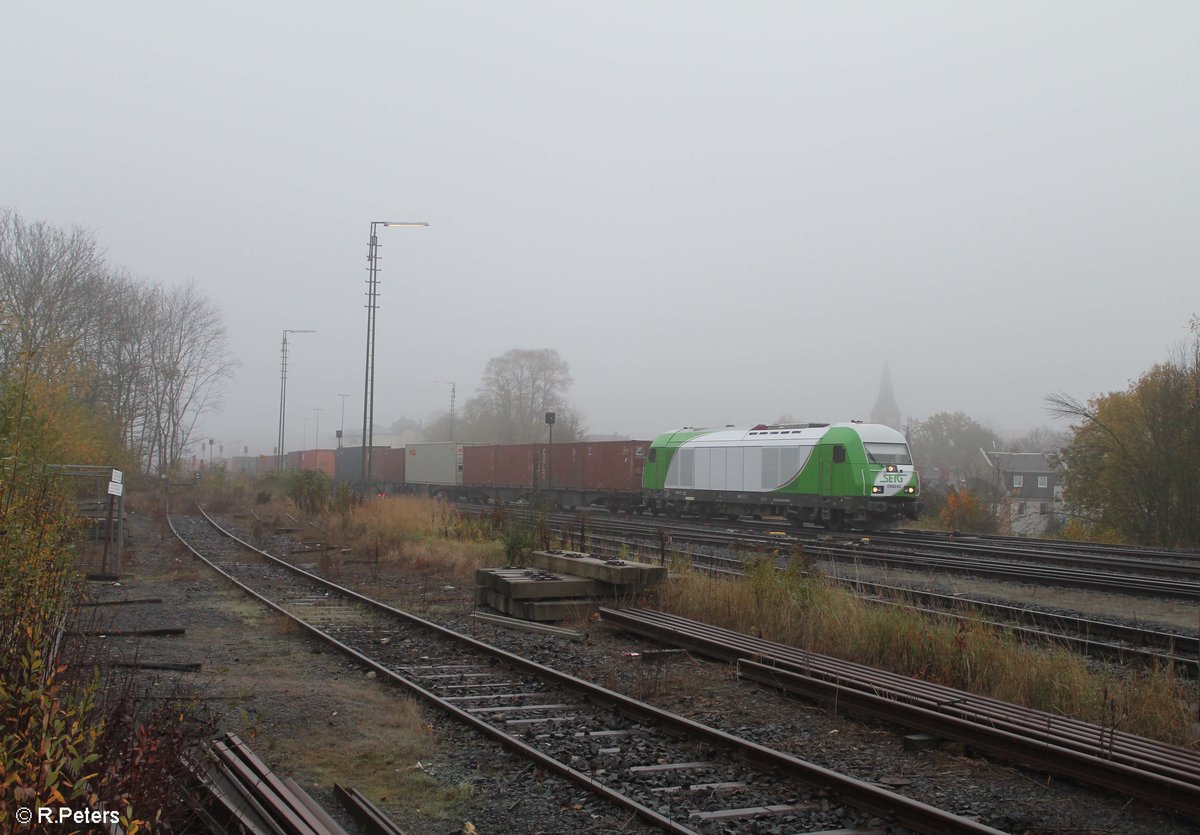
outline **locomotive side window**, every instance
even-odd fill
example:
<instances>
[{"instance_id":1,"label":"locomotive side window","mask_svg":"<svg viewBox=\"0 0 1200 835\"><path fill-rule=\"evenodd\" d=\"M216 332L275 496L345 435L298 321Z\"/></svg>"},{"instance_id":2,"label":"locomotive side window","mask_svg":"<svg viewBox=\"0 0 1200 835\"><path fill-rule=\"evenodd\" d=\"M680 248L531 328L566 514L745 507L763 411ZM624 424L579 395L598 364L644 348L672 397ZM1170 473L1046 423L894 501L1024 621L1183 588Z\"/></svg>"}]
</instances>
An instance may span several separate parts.
<instances>
[{"instance_id":1,"label":"locomotive side window","mask_svg":"<svg viewBox=\"0 0 1200 835\"><path fill-rule=\"evenodd\" d=\"M657 448L652 448L649 450L648 459L650 463L656 463L657 454ZM641 453L641 448L639 448L638 452Z\"/></svg>"},{"instance_id":2,"label":"locomotive side window","mask_svg":"<svg viewBox=\"0 0 1200 835\"><path fill-rule=\"evenodd\" d=\"M844 445L839 444L834 446L833 451L833 463L846 463L846 449Z\"/></svg>"}]
</instances>

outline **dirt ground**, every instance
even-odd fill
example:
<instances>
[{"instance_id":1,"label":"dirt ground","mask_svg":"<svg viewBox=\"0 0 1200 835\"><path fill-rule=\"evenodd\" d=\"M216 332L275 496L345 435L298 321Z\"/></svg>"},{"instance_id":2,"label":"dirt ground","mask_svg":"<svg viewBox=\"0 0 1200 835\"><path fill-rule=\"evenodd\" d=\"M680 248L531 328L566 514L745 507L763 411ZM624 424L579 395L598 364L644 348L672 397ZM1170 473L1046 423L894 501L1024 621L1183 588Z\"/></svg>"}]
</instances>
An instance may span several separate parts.
<instances>
[{"instance_id":1,"label":"dirt ground","mask_svg":"<svg viewBox=\"0 0 1200 835\"><path fill-rule=\"evenodd\" d=\"M199 563L153 518L132 514L129 542L117 582L91 583L94 600L162 597L163 603L119 606L100 614L115 628L183 627L187 635L166 638L110 639L115 650L145 661L199 662L203 670L185 676L203 695L203 702L222 731L235 731L273 768L294 779L335 815L332 783L356 787L413 833L640 832L642 828L580 790L534 770L462 728L442 720L327 649L302 636ZM873 780L890 780L914 795L1010 831L1145 833L1200 831L1191 823L1116 797L975 758L955 749L925 752L917 759L902 752L901 730L854 721L738 681L728 668L687 657L657 668L632 661L648 644L589 621L570 625L587 632L587 642L575 643L484 629L479 636L701 720L734 732L757 725L771 728L775 743L802 757ZM466 631L472 593L428 572L412 576L346 563L337 581ZM166 690L180 673L148 673Z\"/></svg>"}]
</instances>

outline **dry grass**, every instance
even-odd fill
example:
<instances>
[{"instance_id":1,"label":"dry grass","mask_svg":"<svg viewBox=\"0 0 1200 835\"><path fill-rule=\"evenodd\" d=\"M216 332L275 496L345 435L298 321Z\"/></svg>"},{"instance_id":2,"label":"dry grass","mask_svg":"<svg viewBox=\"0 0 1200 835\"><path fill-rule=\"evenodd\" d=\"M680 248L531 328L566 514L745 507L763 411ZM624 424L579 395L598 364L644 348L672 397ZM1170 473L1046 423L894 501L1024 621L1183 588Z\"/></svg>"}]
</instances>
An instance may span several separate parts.
<instances>
[{"instance_id":1,"label":"dry grass","mask_svg":"<svg viewBox=\"0 0 1200 835\"><path fill-rule=\"evenodd\" d=\"M874 606L825 581L820 575L795 571L777 572L769 561L750 569L744 582L716 578L685 569L676 572L662 599L664 610L778 642L1063 715L1178 744L1193 746L1200 744L1192 723L1197 707L1194 691L1168 670L1110 676L1091 671L1082 659L1067 649L1025 645L1014 635L980 624L942 619L896 607Z\"/></svg>"},{"instance_id":2,"label":"dry grass","mask_svg":"<svg viewBox=\"0 0 1200 835\"><path fill-rule=\"evenodd\" d=\"M744 581L731 581L693 572L681 560L661 598L664 610L779 642L1042 710L1182 745L1200 746L1193 719L1197 711L1197 694L1170 671L1097 673L1069 649L1026 645L1017 636L982 624L947 620L896 607L873 606L811 572L777 571L767 558L749 570ZM360 555L373 556L380 565L469 582L477 568L504 564L512 533L498 532L486 521L464 518L445 502L421 497L400 496L376 500L326 520L325 528Z\"/></svg>"},{"instance_id":3,"label":"dry grass","mask_svg":"<svg viewBox=\"0 0 1200 835\"><path fill-rule=\"evenodd\" d=\"M416 571L436 571L465 581L472 578L477 568L504 564L503 548L483 523L462 516L446 502L425 497L396 496L374 500L336 518L332 526L345 543L359 554L377 559L380 564L395 563Z\"/></svg>"}]
</instances>

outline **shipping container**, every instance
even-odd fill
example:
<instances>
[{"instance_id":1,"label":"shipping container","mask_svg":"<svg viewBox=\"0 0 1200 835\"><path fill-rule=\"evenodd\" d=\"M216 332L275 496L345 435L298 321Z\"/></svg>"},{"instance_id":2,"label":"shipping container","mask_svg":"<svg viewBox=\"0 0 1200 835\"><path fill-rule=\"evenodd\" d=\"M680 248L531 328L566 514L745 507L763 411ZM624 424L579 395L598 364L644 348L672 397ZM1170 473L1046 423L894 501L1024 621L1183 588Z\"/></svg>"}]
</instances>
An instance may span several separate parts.
<instances>
[{"instance_id":1,"label":"shipping container","mask_svg":"<svg viewBox=\"0 0 1200 835\"><path fill-rule=\"evenodd\" d=\"M555 488L595 491L640 491L642 487L642 474L650 441L632 440L624 441L575 442L553 445L550 449L551 466L545 476Z\"/></svg>"},{"instance_id":2,"label":"shipping container","mask_svg":"<svg viewBox=\"0 0 1200 835\"><path fill-rule=\"evenodd\" d=\"M394 448L374 449L372 456L372 481L378 485L382 485L395 489L399 489L403 487L405 480L406 451L404 447Z\"/></svg>"},{"instance_id":3,"label":"shipping container","mask_svg":"<svg viewBox=\"0 0 1200 835\"><path fill-rule=\"evenodd\" d=\"M404 467L405 484L419 489L423 487L455 487L463 485L464 445L450 442L412 443L407 446Z\"/></svg>"},{"instance_id":4,"label":"shipping container","mask_svg":"<svg viewBox=\"0 0 1200 835\"><path fill-rule=\"evenodd\" d=\"M565 507L582 506L598 502L614 508L636 509L641 503L641 478L650 441L626 441L572 442L557 444L517 444L472 446L464 450L463 484L468 496L480 500L514 501L538 495L551 497L554 502Z\"/></svg>"},{"instance_id":5,"label":"shipping container","mask_svg":"<svg viewBox=\"0 0 1200 835\"><path fill-rule=\"evenodd\" d=\"M320 450L306 450L287 452L287 470L292 471L308 469L321 471L333 479L336 473L337 451L332 449L324 449Z\"/></svg>"},{"instance_id":6,"label":"shipping container","mask_svg":"<svg viewBox=\"0 0 1200 835\"><path fill-rule=\"evenodd\" d=\"M393 491L398 490L404 486L404 449L385 446L372 446L371 451L371 480L374 485ZM347 446L337 451L337 460L335 480L356 485L362 483L363 461L363 446Z\"/></svg>"}]
</instances>

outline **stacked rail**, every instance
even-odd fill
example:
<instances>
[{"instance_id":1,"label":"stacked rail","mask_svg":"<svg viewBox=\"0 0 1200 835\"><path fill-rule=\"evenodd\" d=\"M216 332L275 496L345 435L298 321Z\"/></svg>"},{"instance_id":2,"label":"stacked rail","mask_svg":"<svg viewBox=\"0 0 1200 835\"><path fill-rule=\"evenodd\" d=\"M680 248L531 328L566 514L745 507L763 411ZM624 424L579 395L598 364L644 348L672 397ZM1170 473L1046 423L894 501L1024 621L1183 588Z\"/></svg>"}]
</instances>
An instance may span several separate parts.
<instances>
[{"instance_id":1,"label":"stacked rail","mask_svg":"<svg viewBox=\"0 0 1200 835\"><path fill-rule=\"evenodd\" d=\"M292 780L280 778L255 755L236 734L227 734L211 744L209 765L202 778L211 793L212 801L199 811L211 832L247 832L265 835L348 835L335 821Z\"/></svg>"},{"instance_id":2,"label":"stacked rail","mask_svg":"<svg viewBox=\"0 0 1200 835\"><path fill-rule=\"evenodd\" d=\"M973 748L1036 768L1130 795L1182 812L1200 815L1200 753L1066 717L1054 715L790 647L666 613L642 609L615 610L602 608L601 617L630 631L737 665L740 676L871 716L967 744Z\"/></svg>"}]
</instances>

